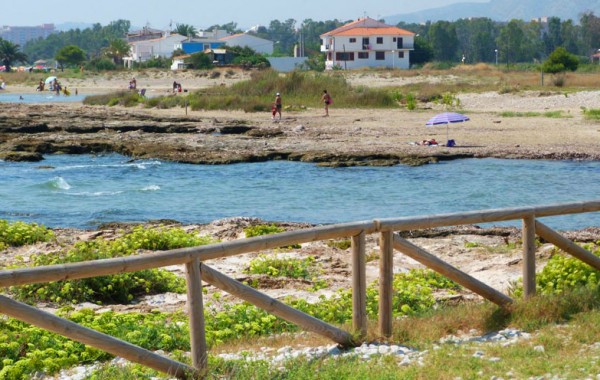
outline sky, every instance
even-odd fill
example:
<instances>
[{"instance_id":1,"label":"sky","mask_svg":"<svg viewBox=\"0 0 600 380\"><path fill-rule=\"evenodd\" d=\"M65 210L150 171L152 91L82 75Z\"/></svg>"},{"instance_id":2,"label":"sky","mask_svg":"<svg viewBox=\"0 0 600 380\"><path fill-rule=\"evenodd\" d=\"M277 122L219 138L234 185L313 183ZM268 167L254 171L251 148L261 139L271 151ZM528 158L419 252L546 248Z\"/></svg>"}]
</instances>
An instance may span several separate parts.
<instances>
[{"instance_id":1,"label":"sky","mask_svg":"<svg viewBox=\"0 0 600 380\"><path fill-rule=\"evenodd\" d=\"M131 21L133 27L149 25L154 28L161 29L169 28L169 24L190 24L201 30L216 24L225 24L232 21L237 23L238 27L243 29L258 25L268 25L271 20L280 20L295 19L298 23L309 18L315 21L338 19L342 21L355 19L366 16L377 18L442 6L459 2L483 2L487 0L427 0L413 1L401 0L397 1L383 0L329 0L325 1L307 0L288 1L260 0L222 0L218 1L148 0L31 0L24 2L14 2L12 6L2 7L0 14L0 25L23 26L32 26L48 23L60 24L73 22L78 23L98 23L105 25L112 21L123 19Z\"/></svg>"}]
</instances>

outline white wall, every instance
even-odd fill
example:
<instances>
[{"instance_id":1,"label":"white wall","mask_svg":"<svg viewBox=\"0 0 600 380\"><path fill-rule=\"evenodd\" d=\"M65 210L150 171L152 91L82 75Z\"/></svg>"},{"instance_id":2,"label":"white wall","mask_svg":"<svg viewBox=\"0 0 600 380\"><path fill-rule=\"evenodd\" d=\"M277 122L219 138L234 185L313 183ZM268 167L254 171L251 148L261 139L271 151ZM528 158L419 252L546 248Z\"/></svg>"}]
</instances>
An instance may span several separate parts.
<instances>
[{"instance_id":1,"label":"white wall","mask_svg":"<svg viewBox=\"0 0 600 380\"><path fill-rule=\"evenodd\" d=\"M248 47L254 50L258 53L265 54L269 54L269 55L273 53L273 42L261 38L246 34L242 34L223 39L224 43L229 46L235 46Z\"/></svg>"}]
</instances>

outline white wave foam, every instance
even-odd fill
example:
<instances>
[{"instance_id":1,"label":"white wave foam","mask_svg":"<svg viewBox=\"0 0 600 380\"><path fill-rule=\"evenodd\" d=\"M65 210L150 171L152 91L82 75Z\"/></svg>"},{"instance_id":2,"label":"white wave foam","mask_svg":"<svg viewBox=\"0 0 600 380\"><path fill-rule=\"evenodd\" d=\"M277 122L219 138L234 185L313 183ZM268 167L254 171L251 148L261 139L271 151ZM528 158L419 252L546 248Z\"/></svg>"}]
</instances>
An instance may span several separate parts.
<instances>
[{"instance_id":1,"label":"white wave foam","mask_svg":"<svg viewBox=\"0 0 600 380\"><path fill-rule=\"evenodd\" d=\"M53 179L49 181L49 184L52 188L64 190L67 190L71 188L71 186L64 178L60 177L54 177Z\"/></svg>"},{"instance_id":2,"label":"white wave foam","mask_svg":"<svg viewBox=\"0 0 600 380\"><path fill-rule=\"evenodd\" d=\"M120 194L124 192L122 191L101 191L99 192L85 192L71 193L68 195L79 196L110 196Z\"/></svg>"},{"instance_id":3,"label":"white wave foam","mask_svg":"<svg viewBox=\"0 0 600 380\"><path fill-rule=\"evenodd\" d=\"M141 189L141 191L157 191L161 189L160 186L156 185L150 185Z\"/></svg>"}]
</instances>

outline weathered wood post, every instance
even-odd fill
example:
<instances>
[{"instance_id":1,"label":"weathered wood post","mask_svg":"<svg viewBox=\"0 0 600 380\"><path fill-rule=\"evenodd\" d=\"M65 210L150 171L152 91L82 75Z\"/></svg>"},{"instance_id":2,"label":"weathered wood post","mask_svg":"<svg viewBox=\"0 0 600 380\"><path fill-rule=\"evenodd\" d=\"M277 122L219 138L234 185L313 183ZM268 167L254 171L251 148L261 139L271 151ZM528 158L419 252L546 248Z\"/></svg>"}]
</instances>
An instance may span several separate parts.
<instances>
[{"instance_id":1,"label":"weathered wood post","mask_svg":"<svg viewBox=\"0 0 600 380\"><path fill-rule=\"evenodd\" d=\"M380 234L380 238L379 285L379 327L381 336L386 337L391 337L392 333L393 307L393 235L392 231L385 231Z\"/></svg>"},{"instance_id":2,"label":"weathered wood post","mask_svg":"<svg viewBox=\"0 0 600 380\"><path fill-rule=\"evenodd\" d=\"M366 242L366 233L363 231L357 235L352 236L352 282L353 286L352 291L353 321L353 331L359 333L361 338L365 337L367 333L366 293L366 258L365 254Z\"/></svg>"},{"instance_id":3,"label":"weathered wood post","mask_svg":"<svg viewBox=\"0 0 600 380\"><path fill-rule=\"evenodd\" d=\"M536 250L535 235L535 217L531 215L523 218L523 228L522 232L523 248L523 293L525 298L527 298L535 295L536 291L535 255Z\"/></svg>"},{"instance_id":4,"label":"weathered wood post","mask_svg":"<svg viewBox=\"0 0 600 380\"><path fill-rule=\"evenodd\" d=\"M194 258L190 262L186 263L187 289L187 301L190 331L190 338L192 365L202 373L206 374L207 366L207 349L205 333L205 326L203 310L203 303L202 282L200 268L201 263L198 258Z\"/></svg>"}]
</instances>

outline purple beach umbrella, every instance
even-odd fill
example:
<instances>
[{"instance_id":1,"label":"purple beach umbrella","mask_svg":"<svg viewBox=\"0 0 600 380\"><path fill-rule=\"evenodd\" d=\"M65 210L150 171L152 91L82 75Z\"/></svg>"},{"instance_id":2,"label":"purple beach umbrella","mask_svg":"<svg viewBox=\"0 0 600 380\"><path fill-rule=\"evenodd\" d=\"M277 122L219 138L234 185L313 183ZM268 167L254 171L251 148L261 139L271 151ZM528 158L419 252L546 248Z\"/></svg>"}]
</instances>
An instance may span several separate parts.
<instances>
[{"instance_id":1,"label":"purple beach umbrella","mask_svg":"<svg viewBox=\"0 0 600 380\"><path fill-rule=\"evenodd\" d=\"M446 112L437 115L433 117L427 121L426 126L433 126L445 124L446 125L447 139L448 142L448 125L451 123L457 123L471 120L467 116L462 114L450 112Z\"/></svg>"}]
</instances>

